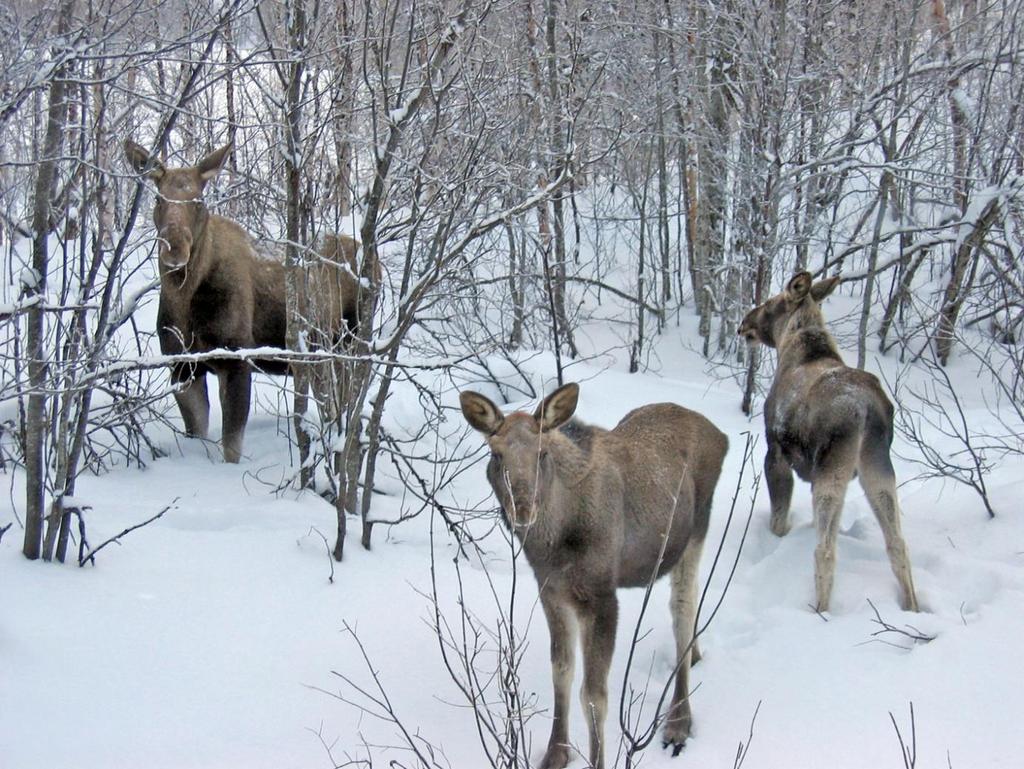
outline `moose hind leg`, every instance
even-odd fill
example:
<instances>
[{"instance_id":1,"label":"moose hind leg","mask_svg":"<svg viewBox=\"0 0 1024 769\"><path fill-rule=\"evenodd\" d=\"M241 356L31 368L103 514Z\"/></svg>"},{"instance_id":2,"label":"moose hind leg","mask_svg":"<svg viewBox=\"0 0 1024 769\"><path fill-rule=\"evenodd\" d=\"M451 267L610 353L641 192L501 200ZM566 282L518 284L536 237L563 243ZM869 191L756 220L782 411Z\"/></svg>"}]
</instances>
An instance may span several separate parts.
<instances>
[{"instance_id":1,"label":"moose hind leg","mask_svg":"<svg viewBox=\"0 0 1024 769\"><path fill-rule=\"evenodd\" d=\"M771 508L770 529L777 536L784 536L790 530L789 513L794 483L792 470L790 465L783 455L781 448L778 443L770 442L766 453L764 465L766 482L768 486Z\"/></svg>"},{"instance_id":2,"label":"moose hind leg","mask_svg":"<svg viewBox=\"0 0 1024 769\"><path fill-rule=\"evenodd\" d=\"M237 364L231 364L218 373L220 396L222 411L222 439L224 459L230 463L238 463L241 457L244 433L249 411L251 392L251 370L245 362Z\"/></svg>"},{"instance_id":3,"label":"moose hind leg","mask_svg":"<svg viewBox=\"0 0 1024 769\"><path fill-rule=\"evenodd\" d=\"M899 505L897 501L895 477L888 457L880 458L868 457L860 466L860 482L870 505L881 527L892 570L901 588L901 605L904 610L918 612L919 608L913 581L909 555L901 530Z\"/></svg>"},{"instance_id":4,"label":"moose hind leg","mask_svg":"<svg viewBox=\"0 0 1024 769\"><path fill-rule=\"evenodd\" d=\"M575 646L577 634L577 624L572 609L564 597L542 590L541 599L549 630L554 700L552 726L547 748L540 769L562 769L569 763L570 755L568 721L575 661Z\"/></svg>"},{"instance_id":5,"label":"moose hind leg","mask_svg":"<svg viewBox=\"0 0 1024 769\"><path fill-rule=\"evenodd\" d=\"M674 693L668 713L663 736L664 747L671 747L675 756L679 754L691 732L692 715L689 697L689 671L691 664L699 659L695 627L698 604L698 569L704 541L691 536L680 560L673 569L671 576L671 594L670 605L677 650L676 673Z\"/></svg>"},{"instance_id":6,"label":"moose hind leg","mask_svg":"<svg viewBox=\"0 0 1024 769\"><path fill-rule=\"evenodd\" d=\"M581 625L584 666L584 678L581 693L581 702L587 723L589 736L589 759L592 769L604 769L605 763L604 728L607 710L607 679L614 647L618 612L617 600L612 587L607 593L594 595L578 613Z\"/></svg>"},{"instance_id":7,"label":"moose hind leg","mask_svg":"<svg viewBox=\"0 0 1024 769\"><path fill-rule=\"evenodd\" d=\"M840 521L846 489L853 474L853 463L836 462L831 469L820 473L812 484L813 513L817 535L817 545L815 551L815 567L816 611L821 612L828 611L835 572L836 546Z\"/></svg>"},{"instance_id":8,"label":"moose hind leg","mask_svg":"<svg viewBox=\"0 0 1024 769\"><path fill-rule=\"evenodd\" d=\"M179 367L172 372L172 381L177 388L174 395L184 422L186 434L191 437L206 438L208 434L209 420L209 400L207 390L206 377L204 372L192 372L186 367Z\"/></svg>"}]
</instances>

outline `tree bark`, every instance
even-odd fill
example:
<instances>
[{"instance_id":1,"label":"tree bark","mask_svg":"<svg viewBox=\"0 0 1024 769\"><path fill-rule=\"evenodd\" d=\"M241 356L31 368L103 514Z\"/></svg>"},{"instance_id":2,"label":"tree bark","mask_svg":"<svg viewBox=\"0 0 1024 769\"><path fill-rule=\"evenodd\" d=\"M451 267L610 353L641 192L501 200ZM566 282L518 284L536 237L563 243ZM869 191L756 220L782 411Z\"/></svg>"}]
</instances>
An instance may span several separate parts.
<instances>
[{"instance_id":1,"label":"tree bark","mask_svg":"<svg viewBox=\"0 0 1024 769\"><path fill-rule=\"evenodd\" d=\"M48 241L52 226L52 199L61 144L64 136L67 110L67 84L65 77L68 66L66 62L56 70L49 91L45 137L34 190L33 219L32 275L26 276L24 298L35 302L28 311L26 337L27 370L30 390L26 412L26 514L23 553L27 558L36 559L41 555L43 530L47 471L45 457L46 412L48 401L46 390L48 367L45 342L44 305L46 297L49 266ZM57 21L57 37L62 40L69 32L75 0L65 0L61 6Z\"/></svg>"}]
</instances>

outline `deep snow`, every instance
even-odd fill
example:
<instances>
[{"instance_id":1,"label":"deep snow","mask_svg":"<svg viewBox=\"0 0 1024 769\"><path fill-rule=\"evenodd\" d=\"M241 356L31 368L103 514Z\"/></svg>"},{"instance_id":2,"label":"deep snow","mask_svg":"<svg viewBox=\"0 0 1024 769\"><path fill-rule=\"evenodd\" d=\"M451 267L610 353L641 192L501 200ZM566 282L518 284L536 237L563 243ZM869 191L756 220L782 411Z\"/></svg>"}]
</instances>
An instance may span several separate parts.
<instances>
[{"instance_id":1,"label":"deep snow","mask_svg":"<svg viewBox=\"0 0 1024 769\"><path fill-rule=\"evenodd\" d=\"M100 553L95 569L25 562L17 525L0 542L0 765L3 769L151 767L315 768L332 766L320 739L332 745L336 761L373 756L373 766L412 765L409 754L385 746L400 744L396 729L325 693L355 694L332 670L366 685L371 679L345 623L354 628L404 724L443 751L442 766L483 767L475 725L445 670L430 626L432 545L442 609L452 621L458 620L454 543L430 513L377 534L373 552L363 552L351 534L344 563L332 567L316 529L332 537L334 509L311 493L271 493L291 459L278 416L257 409L250 422L241 465L222 464L216 446L157 436L172 454L143 470L125 469L81 480L78 496L93 507L87 518L92 545L151 515L178 497L174 510ZM796 484L792 532L781 541L767 530L767 495L762 486L733 583L702 640L704 659L693 671L694 736L676 760L655 744L642 754L643 767L731 767L760 702L745 767L903 767L890 711L909 741L909 702L915 706L917 767L1019 767L1024 753L1024 677L1018 641L1024 637L1024 522L1019 513L1024 481L1020 462L1004 464L988 480L998 518L989 522L978 498L953 482L912 480L918 468L897 460L904 528L924 613L902 614L879 530L856 483L847 492L831 613L826 620L813 612L813 534L808 486ZM740 414L738 388L713 378L679 340L693 337L688 320L659 339L651 373L635 375L597 361L571 367L567 377L583 383L578 416L609 428L633 406L670 400L704 412L730 436L731 446L716 501L702 572L706 576L737 484L746 431L760 437L761 420ZM528 566L519 562L515 617L529 644L520 672L523 688L541 710L551 704L547 635ZM631 681L660 689L674 662L666 582L655 587ZM628 645L644 593L622 590L618 644L610 678L609 755L620 737L617 712ZM499 611L479 558L462 563L466 607L487 624ZM503 602L512 584L512 562L501 532L480 522L488 572ZM719 569L707 593L717 603L749 508L751 468L747 468ZM877 627L869 598L888 622L938 636L926 645L891 637L909 650L872 639ZM463 503L489 498L481 463L462 476L452 495ZM442 398L453 409L441 439L450 448L463 430L452 388ZM549 725L544 712L529 722L533 761L541 756ZM551 389L553 361L542 354L525 362L538 384ZM12 492L0 502L0 525L22 504L19 478L8 474ZM385 519L401 513L402 497L378 495L373 515ZM967 391L971 419L988 419L981 392ZM395 420L415 418L416 404L398 394ZM587 731L575 702L570 733L582 746ZM593 328L588 342L603 350L602 327ZM872 359L868 368L893 370L893 361ZM974 375L965 365L954 373L966 384ZM259 385L272 402L276 383ZM759 469L763 446L753 452Z\"/></svg>"}]
</instances>

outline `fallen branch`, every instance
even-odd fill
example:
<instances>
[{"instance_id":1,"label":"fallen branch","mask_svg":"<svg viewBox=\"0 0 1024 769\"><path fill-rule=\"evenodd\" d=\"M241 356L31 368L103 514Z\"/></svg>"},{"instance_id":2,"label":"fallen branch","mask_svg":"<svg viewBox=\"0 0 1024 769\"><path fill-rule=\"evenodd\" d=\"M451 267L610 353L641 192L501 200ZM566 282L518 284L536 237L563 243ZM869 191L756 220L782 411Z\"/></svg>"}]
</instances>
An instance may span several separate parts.
<instances>
[{"instance_id":1,"label":"fallen branch","mask_svg":"<svg viewBox=\"0 0 1024 769\"><path fill-rule=\"evenodd\" d=\"M872 639L862 643L869 643L875 640L895 646L902 649L908 649L913 648L886 640L880 637L890 633L910 639L914 644L921 643L927 643L934 640L937 636L924 633L911 625L907 625L903 628L899 628L889 623L882 618L877 608L871 600L867 599L876 616L872 622L881 628L872 633Z\"/></svg>"}]
</instances>

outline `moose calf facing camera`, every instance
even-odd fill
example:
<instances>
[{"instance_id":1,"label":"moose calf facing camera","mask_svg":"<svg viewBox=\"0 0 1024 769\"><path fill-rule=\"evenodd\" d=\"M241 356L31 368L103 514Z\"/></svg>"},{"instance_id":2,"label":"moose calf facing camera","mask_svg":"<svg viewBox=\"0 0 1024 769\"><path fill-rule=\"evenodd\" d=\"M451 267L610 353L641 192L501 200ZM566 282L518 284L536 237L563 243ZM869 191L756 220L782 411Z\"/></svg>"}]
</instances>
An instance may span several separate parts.
<instances>
[{"instance_id":1,"label":"moose calf facing camera","mask_svg":"<svg viewBox=\"0 0 1024 769\"><path fill-rule=\"evenodd\" d=\"M550 632L555 714L542 769L562 769L569 761L568 711L577 633L581 635L584 670L582 700L589 733L589 762L599 769L604 767L603 733L607 706L607 680L617 627L617 587L641 587L671 571L671 605L677 652L677 678L663 736L677 754L690 733L691 713L688 697L688 674L691 660L699 658L693 630L696 618L698 564L708 528L712 499L728 446L727 437L702 415L668 402L645 406L628 413L612 431L572 420L578 400L579 386L569 383L545 398L532 415L521 412L506 415L485 396L466 390L460 397L463 415L473 428L485 435L492 454L486 473L507 522L518 538L539 585L540 598Z\"/></svg>"},{"instance_id":2,"label":"moose calf facing camera","mask_svg":"<svg viewBox=\"0 0 1024 769\"><path fill-rule=\"evenodd\" d=\"M248 235L236 222L210 213L202 200L206 184L219 174L233 146L229 144L204 157L196 166L170 170L134 141L125 141L125 155L137 173L147 175L156 185L157 199L153 215L159 240L160 295L157 328L161 351L166 355L264 347L285 348L286 341L285 264L258 256ZM273 374L289 373L289 366L270 357L248 361L228 359L173 364L171 373L176 398L188 435L205 438L208 430L209 404L206 383L207 372L217 375L220 385L223 454L226 462L239 462L250 403L252 367ZM306 317L320 322L315 341L320 348L330 348L355 331L359 290L356 240L340 235L327 237L309 277L318 290L310 297L314 307L300 307ZM333 393L317 392L318 399L331 404ZM379 267L374 264L374 279L379 284ZM328 379L314 376L314 387Z\"/></svg>"},{"instance_id":3,"label":"moose calf facing camera","mask_svg":"<svg viewBox=\"0 0 1024 769\"><path fill-rule=\"evenodd\" d=\"M802 480L811 482L814 520L818 538L815 554L816 610L827 611L833 582L839 522L847 486L856 474L883 532L889 559L901 590L901 605L907 611L918 611L909 558L900 525L895 476L890 457L894 409L875 375L845 365L826 326L818 304L833 291L841 279L837 276L814 282L809 272L799 272L789 282L784 291L747 313L737 332L751 343L760 343L778 349L777 370L764 407L767 448L765 471L771 506L771 530L780 537L788 532L794 470Z\"/></svg>"}]
</instances>

